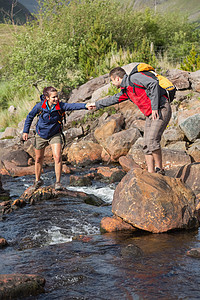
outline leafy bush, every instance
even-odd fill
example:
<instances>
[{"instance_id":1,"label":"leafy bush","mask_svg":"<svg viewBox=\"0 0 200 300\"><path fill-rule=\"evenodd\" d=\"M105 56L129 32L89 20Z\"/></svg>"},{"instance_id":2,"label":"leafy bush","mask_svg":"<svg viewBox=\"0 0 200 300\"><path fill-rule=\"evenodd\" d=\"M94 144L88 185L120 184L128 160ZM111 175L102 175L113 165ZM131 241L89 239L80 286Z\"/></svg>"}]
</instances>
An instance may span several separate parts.
<instances>
[{"instance_id":1,"label":"leafy bush","mask_svg":"<svg viewBox=\"0 0 200 300\"><path fill-rule=\"evenodd\" d=\"M200 54L196 53L198 52L196 51L194 46L193 46L188 56L184 59L182 64L181 65L181 69L187 71L193 72L199 70L200 68Z\"/></svg>"},{"instance_id":2,"label":"leafy bush","mask_svg":"<svg viewBox=\"0 0 200 300\"><path fill-rule=\"evenodd\" d=\"M81 84L91 77L98 76L106 72L111 67L128 63L132 61L145 61L155 66L157 63L156 56L163 55L167 51L168 56L171 61L180 60L184 57L189 54L192 43L198 45L199 37L199 29L195 29L196 24L190 24L185 17L177 14L156 14L149 9L140 12L131 10L129 6L125 5L123 1L113 0L75 0L68 2L64 0L39 0L40 8L35 21L25 27L25 33L15 35L17 41L8 57L5 60L5 67L4 77L13 80L17 86L39 84L51 84L59 88L66 86L71 89ZM114 56L120 58L114 62L111 60ZM154 45L154 51L150 51L151 45Z\"/></svg>"}]
</instances>

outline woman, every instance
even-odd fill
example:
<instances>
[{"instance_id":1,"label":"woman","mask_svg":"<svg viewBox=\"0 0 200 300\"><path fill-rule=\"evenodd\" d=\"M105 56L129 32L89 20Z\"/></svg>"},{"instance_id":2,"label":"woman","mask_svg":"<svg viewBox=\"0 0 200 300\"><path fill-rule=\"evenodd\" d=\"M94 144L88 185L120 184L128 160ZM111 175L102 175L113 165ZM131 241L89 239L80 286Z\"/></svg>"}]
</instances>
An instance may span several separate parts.
<instances>
[{"instance_id":1,"label":"woman","mask_svg":"<svg viewBox=\"0 0 200 300\"><path fill-rule=\"evenodd\" d=\"M43 184L43 180L40 179L43 163L45 150L46 146L50 144L52 149L53 156L55 164L55 173L56 177L55 190L61 190L62 188L60 181L61 177L62 167L62 135L61 137L62 129L62 115L65 111L74 110L87 109L91 110L92 109L89 104L81 103L65 103L59 102L58 93L56 89L52 86L44 88L43 93L43 101L35 105L26 118L23 133L23 140L28 141L28 135L31 124L35 116L39 114L39 119L36 126L36 131L34 147L35 147L35 181L33 187L35 190L39 188Z\"/></svg>"}]
</instances>

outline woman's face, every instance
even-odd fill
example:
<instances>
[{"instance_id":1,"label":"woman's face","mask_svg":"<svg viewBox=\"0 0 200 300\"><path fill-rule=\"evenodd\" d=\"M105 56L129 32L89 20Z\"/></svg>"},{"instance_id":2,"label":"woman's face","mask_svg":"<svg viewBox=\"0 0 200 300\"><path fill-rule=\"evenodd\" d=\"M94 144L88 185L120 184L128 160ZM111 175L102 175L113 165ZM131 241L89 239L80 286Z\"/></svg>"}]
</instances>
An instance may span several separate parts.
<instances>
[{"instance_id":1,"label":"woman's face","mask_svg":"<svg viewBox=\"0 0 200 300\"><path fill-rule=\"evenodd\" d=\"M50 97L46 97L48 102L48 104L51 108L52 105L56 105L59 99L58 97L58 93L56 92L51 92L49 96Z\"/></svg>"}]
</instances>

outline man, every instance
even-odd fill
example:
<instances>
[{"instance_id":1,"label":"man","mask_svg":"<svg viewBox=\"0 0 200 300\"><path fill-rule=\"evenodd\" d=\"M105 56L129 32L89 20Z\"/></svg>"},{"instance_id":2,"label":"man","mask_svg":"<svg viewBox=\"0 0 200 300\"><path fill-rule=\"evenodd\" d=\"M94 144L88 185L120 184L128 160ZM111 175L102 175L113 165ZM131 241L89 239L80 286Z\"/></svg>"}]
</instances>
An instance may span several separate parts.
<instances>
[{"instance_id":1,"label":"man","mask_svg":"<svg viewBox=\"0 0 200 300\"><path fill-rule=\"evenodd\" d=\"M159 85L159 81L145 74L145 72L139 72L133 73L129 78L124 69L120 67L116 67L110 71L110 77L113 85L122 90L113 96L103 99L91 104L91 107L95 107L98 109L118 103L129 99L136 104L141 111L146 117L144 136L144 151L148 172L153 173L157 172L164 175L164 171L162 165L162 155L160 143L161 137L171 117L171 107L166 94L163 89Z\"/></svg>"}]
</instances>

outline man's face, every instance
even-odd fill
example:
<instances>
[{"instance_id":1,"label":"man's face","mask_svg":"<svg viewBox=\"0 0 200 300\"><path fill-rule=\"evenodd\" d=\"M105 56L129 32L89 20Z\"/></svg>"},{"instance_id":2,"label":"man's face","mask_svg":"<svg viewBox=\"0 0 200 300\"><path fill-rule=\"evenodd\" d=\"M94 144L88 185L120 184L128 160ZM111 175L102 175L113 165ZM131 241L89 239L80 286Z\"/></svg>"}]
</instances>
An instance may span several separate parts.
<instances>
[{"instance_id":1,"label":"man's face","mask_svg":"<svg viewBox=\"0 0 200 300\"><path fill-rule=\"evenodd\" d=\"M113 85L117 87L117 88L121 88L120 87L122 81L122 77L121 79L119 76L117 76L114 78L112 75L110 78Z\"/></svg>"}]
</instances>

